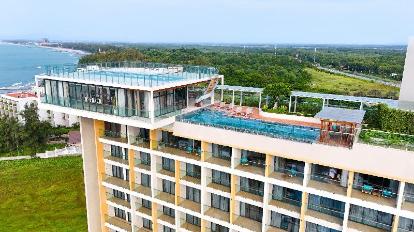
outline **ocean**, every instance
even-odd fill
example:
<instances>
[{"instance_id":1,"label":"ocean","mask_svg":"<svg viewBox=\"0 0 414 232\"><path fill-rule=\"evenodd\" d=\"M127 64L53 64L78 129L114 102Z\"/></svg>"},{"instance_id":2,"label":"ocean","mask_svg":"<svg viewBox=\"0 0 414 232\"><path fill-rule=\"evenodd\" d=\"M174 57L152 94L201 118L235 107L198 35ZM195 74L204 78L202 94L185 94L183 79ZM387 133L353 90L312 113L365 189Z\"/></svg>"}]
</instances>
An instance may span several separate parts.
<instances>
[{"instance_id":1,"label":"ocean","mask_svg":"<svg viewBox=\"0 0 414 232\"><path fill-rule=\"evenodd\" d=\"M34 83L34 75L41 73L45 65L58 64L74 64L78 62L80 56L76 54L67 52L57 51L50 48L43 48L35 46L28 46L0 43L0 93L11 91L4 89L24 88Z\"/></svg>"}]
</instances>

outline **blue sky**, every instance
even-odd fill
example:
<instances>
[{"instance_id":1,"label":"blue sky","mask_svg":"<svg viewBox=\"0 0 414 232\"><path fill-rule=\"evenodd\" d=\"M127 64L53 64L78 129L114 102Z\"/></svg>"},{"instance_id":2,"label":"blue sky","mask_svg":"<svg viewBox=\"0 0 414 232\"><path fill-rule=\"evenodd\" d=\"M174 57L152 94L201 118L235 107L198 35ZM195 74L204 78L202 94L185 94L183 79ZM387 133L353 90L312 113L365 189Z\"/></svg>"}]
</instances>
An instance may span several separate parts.
<instances>
[{"instance_id":1,"label":"blue sky","mask_svg":"<svg viewBox=\"0 0 414 232\"><path fill-rule=\"evenodd\" d=\"M35 39L47 37L53 40L147 42L208 43L317 43L356 44L406 44L410 36L414 36L414 0L248 0L117 0L2 0L0 4L0 39L11 39L20 38Z\"/></svg>"}]
</instances>

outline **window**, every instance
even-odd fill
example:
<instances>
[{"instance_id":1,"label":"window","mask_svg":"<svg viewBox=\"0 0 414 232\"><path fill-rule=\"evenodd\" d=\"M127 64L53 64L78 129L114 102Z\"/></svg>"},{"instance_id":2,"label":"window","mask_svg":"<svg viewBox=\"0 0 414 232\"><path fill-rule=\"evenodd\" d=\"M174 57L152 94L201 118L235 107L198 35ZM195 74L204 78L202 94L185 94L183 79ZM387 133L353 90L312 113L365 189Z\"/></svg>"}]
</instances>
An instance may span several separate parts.
<instances>
[{"instance_id":1,"label":"window","mask_svg":"<svg viewBox=\"0 0 414 232\"><path fill-rule=\"evenodd\" d=\"M124 192L117 190L113 189L113 196L120 199L124 200L128 200L126 201L130 202L130 198L129 194L125 194Z\"/></svg>"},{"instance_id":2,"label":"window","mask_svg":"<svg viewBox=\"0 0 414 232\"><path fill-rule=\"evenodd\" d=\"M223 172L215 170L212 170L212 182L218 184L223 185L229 187L230 187L230 174Z\"/></svg>"},{"instance_id":3,"label":"window","mask_svg":"<svg viewBox=\"0 0 414 232\"><path fill-rule=\"evenodd\" d=\"M153 101L154 99L155 116L158 116L166 114L185 108L187 104L187 91L186 86L182 88L173 89L158 91L154 92L154 94Z\"/></svg>"},{"instance_id":4,"label":"window","mask_svg":"<svg viewBox=\"0 0 414 232\"><path fill-rule=\"evenodd\" d=\"M175 229L169 228L171 227L163 226L163 232L175 232Z\"/></svg>"},{"instance_id":5,"label":"window","mask_svg":"<svg viewBox=\"0 0 414 232\"><path fill-rule=\"evenodd\" d=\"M212 144L212 156L218 158L227 160L231 160L232 150L232 148L230 147L216 144Z\"/></svg>"},{"instance_id":6,"label":"window","mask_svg":"<svg viewBox=\"0 0 414 232\"><path fill-rule=\"evenodd\" d=\"M276 172L288 173L290 176L294 176L303 177L304 171L304 162L288 159L283 158L279 157L275 157L274 160L274 167Z\"/></svg>"},{"instance_id":7,"label":"window","mask_svg":"<svg viewBox=\"0 0 414 232\"><path fill-rule=\"evenodd\" d=\"M152 208L152 204L151 201L143 199L142 200L142 206L146 208L151 209Z\"/></svg>"},{"instance_id":8,"label":"window","mask_svg":"<svg viewBox=\"0 0 414 232\"><path fill-rule=\"evenodd\" d=\"M151 179L150 175L149 175L142 173L141 174L141 185L147 187L151 187Z\"/></svg>"},{"instance_id":9,"label":"window","mask_svg":"<svg viewBox=\"0 0 414 232\"><path fill-rule=\"evenodd\" d=\"M171 159L162 157L162 167L163 169L168 171L175 172L175 161Z\"/></svg>"},{"instance_id":10,"label":"window","mask_svg":"<svg viewBox=\"0 0 414 232\"><path fill-rule=\"evenodd\" d=\"M111 145L111 156L116 157L122 159L128 160L128 156L126 152L126 155L123 154L122 149L121 147L117 146Z\"/></svg>"},{"instance_id":11,"label":"window","mask_svg":"<svg viewBox=\"0 0 414 232\"><path fill-rule=\"evenodd\" d=\"M301 191L291 189L275 185L273 185L272 195L272 199L275 200L286 202L291 204L299 206L301 205L302 193Z\"/></svg>"},{"instance_id":12,"label":"window","mask_svg":"<svg viewBox=\"0 0 414 232\"><path fill-rule=\"evenodd\" d=\"M199 179L201 178L201 167L197 165L191 164L186 163L186 175L189 176Z\"/></svg>"},{"instance_id":13,"label":"window","mask_svg":"<svg viewBox=\"0 0 414 232\"><path fill-rule=\"evenodd\" d=\"M119 166L112 165L112 176L115 177L122 179L124 179L123 168L121 167L117 167Z\"/></svg>"},{"instance_id":14,"label":"window","mask_svg":"<svg viewBox=\"0 0 414 232\"><path fill-rule=\"evenodd\" d=\"M263 210L259 207L245 203L241 202L240 205L240 215L244 217L251 218L249 219L255 220L259 222L262 222Z\"/></svg>"},{"instance_id":15,"label":"window","mask_svg":"<svg viewBox=\"0 0 414 232\"><path fill-rule=\"evenodd\" d=\"M389 231L391 230L393 219L393 215L383 212L372 209L366 208L360 206L354 205L351 204L350 209L349 216L349 220L360 223Z\"/></svg>"},{"instance_id":16,"label":"window","mask_svg":"<svg viewBox=\"0 0 414 232\"><path fill-rule=\"evenodd\" d=\"M326 227L312 223L308 222L306 222L306 230L304 231L309 232L340 232L340 231Z\"/></svg>"},{"instance_id":17,"label":"window","mask_svg":"<svg viewBox=\"0 0 414 232\"><path fill-rule=\"evenodd\" d=\"M186 214L186 222L194 225L199 226L201 225L200 220L201 222L200 218L197 217L189 214Z\"/></svg>"},{"instance_id":18,"label":"window","mask_svg":"<svg viewBox=\"0 0 414 232\"><path fill-rule=\"evenodd\" d=\"M115 207L114 209L115 217L116 217L126 220L126 214L124 210L120 209Z\"/></svg>"},{"instance_id":19,"label":"window","mask_svg":"<svg viewBox=\"0 0 414 232\"><path fill-rule=\"evenodd\" d=\"M211 207L219 209L223 211L229 212L229 206L230 202L229 198L217 195L212 193L211 196Z\"/></svg>"},{"instance_id":20,"label":"window","mask_svg":"<svg viewBox=\"0 0 414 232\"><path fill-rule=\"evenodd\" d=\"M211 231L214 232L229 232L229 228L226 227L218 224L212 223L211 224Z\"/></svg>"},{"instance_id":21,"label":"window","mask_svg":"<svg viewBox=\"0 0 414 232\"><path fill-rule=\"evenodd\" d=\"M149 153L141 152L140 153L141 163L145 165L151 165L151 157Z\"/></svg>"},{"instance_id":22,"label":"window","mask_svg":"<svg viewBox=\"0 0 414 232\"><path fill-rule=\"evenodd\" d=\"M201 199L200 201L201 191L199 189L191 188L193 187L186 186L186 199L189 200L199 203L200 203Z\"/></svg>"},{"instance_id":23,"label":"window","mask_svg":"<svg viewBox=\"0 0 414 232\"><path fill-rule=\"evenodd\" d=\"M152 221L145 218L142 218L143 222L143 227L147 229L152 230Z\"/></svg>"},{"instance_id":24,"label":"window","mask_svg":"<svg viewBox=\"0 0 414 232\"><path fill-rule=\"evenodd\" d=\"M245 150L241 150L241 162L247 163L250 165L263 168L265 167L265 163L266 155L261 153L250 151Z\"/></svg>"},{"instance_id":25,"label":"window","mask_svg":"<svg viewBox=\"0 0 414 232\"><path fill-rule=\"evenodd\" d=\"M241 191L248 192L256 195L263 196L264 188L264 183L260 181L255 180L243 177L240 177L240 187Z\"/></svg>"},{"instance_id":26,"label":"window","mask_svg":"<svg viewBox=\"0 0 414 232\"><path fill-rule=\"evenodd\" d=\"M163 212L164 214L169 216L171 217L175 217L175 210L171 208L164 206L163 207Z\"/></svg>"},{"instance_id":27,"label":"window","mask_svg":"<svg viewBox=\"0 0 414 232\"><path fill-rule=\"evenodd\" d=\"M163 192L169 193L174 195L175 193L175 183L164 179L163 178L162 183Z\"/></svg>"}]
</instances>

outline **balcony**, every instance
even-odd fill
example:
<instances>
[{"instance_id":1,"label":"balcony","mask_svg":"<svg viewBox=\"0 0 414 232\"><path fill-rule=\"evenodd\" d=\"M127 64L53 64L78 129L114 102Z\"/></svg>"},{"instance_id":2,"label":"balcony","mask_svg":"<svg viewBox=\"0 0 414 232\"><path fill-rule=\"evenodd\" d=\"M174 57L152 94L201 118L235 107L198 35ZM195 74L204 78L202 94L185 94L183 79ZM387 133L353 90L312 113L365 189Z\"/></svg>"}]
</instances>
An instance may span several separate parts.
<instances>
[{"instance_id":1,"label":"balcony","mask_svg":"<svg viewBox=\"0 0 414 232\"><path fill-rule=\"evenodd\" d=\"M136 232L152 232L153 230L152 229L148 229L143 227L134 227Z\"/></svg>"},{"instance_id":2,"label":"balcony","mask_svg":"<svg viewBox=\"0 0 414 232\"><path fill-rule=\"evenodd\" d=\"M361 199L359 200L367 201L391 207L396 207L396 199L397 193L393 192L389 189L381 186L370 184L366 184L360 185L354 184L353 187L354 188L351 195L354 198Z\"/></svg>"},{"instance_id":3,"label":"balcony","mask_svg":"<svg viewBox=\"0 0 414 232\"><path fill-rule=\"evenodd\" d=\"M316 189L321 190L335 194L338 194L346 196L347 192L347 181L344 182L346 183L341 183L341 181L337 179L333 178L329 176L321 175L313 174L315 175L310 175L310 179L308 184L308 188L309 187Z\"/></svg>"},{"instance_id":4,"label":"balcony","mask_svg":"<svg viewBox=\"0 0 414 232\"><path fill-rule=\"evenodd\" d=\"M195 184L200 185L201 183L201 173L197 172L185 171L181 171L181 180L187 181Z\"/></svg>"},{"instance_id":5,"label":"balcony","mask_svg":"<svg viewBox=\"0 0 414 232\"><path fill-rule=\"evenodd\" d=\"M152 209L144 206L141 202L136 202L136 208L137 212L144 214L148 216L152 216Z\"/></svg>"},{"instance_id":6,"label":"balcony","mask_svg":"<svg viewBox=\"0 0 414 232\"><path fill-rule=\"evenodd\" d=\"M103 182L107 182L106 183L121 187L128 190L130 189L129 181L127 181L118 177L116 177L109 175L104 175L103 178Z\"/></svg>"},{"instance_id":7,"label":"balcony","mask_svg":"<svg viewBox=\"0 0 414 232\"><path fill-rule=\"evenodd\" d=\"M131 223L129 222L124 219L114 216L105 215L105 222L111 225L129 232L133 231L132 230Z\"/></svg>"},{"instance_id":8,"label":"balcony","mask_svg":"<svg viewBox=\"0 0 414 232\"><path fill-rule=\"evenodd\" d=\"M106 196L107 201L109 201L115 204L120 205L127 208L131 208L130 202L127 201L127 200L117 197L112 194L108 192L107 191Z\"/></svg>"},{"instance_id":9,"label":"balcony","mask_svg":"<svg viewBox=\"0 0 414 232\"><path fill-rule=\"evenodd\" d=\"M227 222L230 222L230 213L214 207L212 207L208 205L204 205L205 212L203 213L207 216L220 220Z\"/></svg>"},{"instance_id":10,"label":"balcony","mask_svg":"<svg viewBox=\"0 0 414 232\"><path fill-rule=\"evenodd\" d=\"M186 230L186 231L197 232L201 232L201 227L190 223L184 220L183 219L183 223L182 223L180 228ZM179 231L181 231L180 229Z\"/></svg>"},{"instance_id":11,"label":"balcony","mask_svg":"<svg viewBox=\"0 0 414 232\"><path fill-rule=\"evenodd\" d=\"M301 209L301 201L294 199L286 197L287 196L278 197L271 194L269 204L270 205L287 210L293 212L300 213Z\"/></svg>"},{"instance_id":12,"label":"balcony","mask_svg":"<svg viewBox=\"0 0 414 232\"><path fill-rule=\"evenodd\" d=\"M282 164L278 165L275 161L275 167L273 172L269 175L269 177L288 182L300 185L304 184L303 183L304 171L303 173L304 167L304 163L302 162L284 159L284 158L275 157L275 159L279 160L283 160L284 164L283 166Z\"/></svg>"},{"instance_id":13,"label":"balcony","mask_svg":"<svg viewBox=\"0 0 414 232\"><path fill-rule=\"evenodd\" d=\"M251 231L261 231L262 229L262 223L259 222L250 218L238 215L234 215L235 221L232 223L243 228L245 228Z\"/></svg>"},{"instance_id":14,"label":"balcony","mask_svg":"<svg viewBox=\"0 0 414 232\"><path fill-rule=\"evenodd\" d=\"M193 201L185 198L179 197L178 198L178 206L182 207L195 212L200 213L201 213L201 204L198 202Z\"/></svg>"},{"instance_id":15,"label":"balcony","mask_svg":"<svg viewBox=\"0 0 414 232\"><path fill-rule=\"evenodd\" d=\"M340 211L319 205L312 204L308 204L308 209L306 213L306 215L335 224L340 225L342 225L344 213Z\"/></svg>"},{"instance_id":16,"label":"balcony","mask_svg":"<svg viewBox=\"0 0 414 232\"><path fill-rule=\"evenodd\" d=\"M406 192L405 194L404 192L404 200L402 204L402 209L405 210L409 211L414 212L414 194Z\"/></svg>"},{"instance_id":17,"label":"balcony","mask_svg":"<svg viewBox=\"0 0 414 232\"><path fill-rule=\"evenodd\" d=\"M103 133L102 138L112 141L122 143L128 143L128 139L126 138L126 134L122 133L119 131L115 131L105 130Z\"/></svg>"},{"instance_id":18,"label":"balcony","mask_svg":"<svg viewBox=\"0 0 414 232\"><path fill-rule=\"evenodd\" d=\"M136 157L135 156L135 161L134 163L135 167L136 167L143 170L150 171L151 171L151 162L152 161L143 159Z\"/></svg>"},{"instance_id":19,"label":"balcony","mask_svg":"<svg viewBox=\"0 0 414 232\"><path fill-rule=\"evenodd\" d=\"M150 147L150 139L148 138L137 136L129 136L130 144L135 146L149 149Z\"/></svg>"},{"instance_id":20,"label":"balcony","mask_svg":"<svg viewBox=\"0 0 414 232\"><path fill-rule=\"evenodd\" d=\"M175 217L169 215L164 213L163 211L159 209L158 211L157 209L157 213L158 219L168 223L172 225L175 225Z\"/></svg>"},{"instance_id":21,"label":"balcony","mask_svg":"<svg viewBox=\"0 0 414 232\"><path fill-rule=\"evenodd\" d=\"M241 197L246 198L259 202L263 202L263 198L264 190L263 188L253 187L248 186L244 185L237 185L236 187L241 190L235 194Z\"/></svg>"},{"instance_id":22,"label":"balcony","mask_svg":"<svg viewBox=\"0 0 414 232\"><path fill-rule=\"evenodd\" d=\"M260 153L243 150L242 151L242 157L235 160L237 165L236 168L242 171L250 173L264 176L265 174L265 169L266 165L265 160L265 155Z\"/></svg>"},{"instance_id":23,"label":"balcony","mask_svg":"<svg viewBox=\"0 0 414 232\"><path fill-rule=\"evenodd\" d=\"M374 221L368 219L364 219L359 217L356 217L349 215L348 228L359 231L364 232L384 232L391 231L391 225L389 225Z\"/></svg>"},{"instance_id":24,"label":"balcony","mask_svg":"<svg viewBox=\"0 0 414 232\"><path fill-rule=\"evenodd\" d=\"M104 159L107 160L119 163L125 165L129 166L129 161L125 159L115 156L112 155L110 151L104 151Z\"/></svg>"},{"instance_id":25,"label":"balcony","mask_svg":"<svg viewBox=\"0 0 414 232\"><path fill-rule=\"evenodd\" d=\"M171 143L158 142L157 150L162 152L179 156L186 158L195 160L200 161L201 159L201 149L197 148L198 149L193 149L193 147L184 145L180 145L179 143L175 144Z\"/></svg>"},{"instance_id":26,"label":"balcony","mask_svg":"<svg viewBox=\"0 0 414 232\"><path fill-rule=\"evenodd\" d=\"M169 192L164 192L160 190L155 189L155 198L165 202L167 202L171 204L175 204L175 194L167 193Z\"/></svg>"},{"instance_id":27,"label":"balcony","mask_svg":"<svg viewBox=\"0 0 414 232\"><path fill-rule=\"evenodd\" d=\"M224 192L230 193L231 191L230 184L230 180L228 180L220 178L216 178L208 177L208 182L211 182L209 183L208 183L207 187L211 188Z\"/></svg>"},{"instance_id":28,"label":"balcony","mask_svg":"<svg viewBox=\"0 0 414 232\"><path fill-rule=\"evenodd\" d=\"M348 227L360 231L365 231L369 232L374 231L374 232L381 231L391 231L394 216L390 214L383 212L355 205L350 206L349 216Z\"/></svg>"},{"instance_id":29,"label":"balcony","mask_svg":"<svg viewBox=\"0 0 414 232\"><path fill-rule=\"evenodd\" d=\"M141 184L135 183L135 186L134 191L141 194L151 197L152 196L151 187L145 186Z\"/></svg>"},{"instance_id":30,"label":"balcony","mask_svg":"<svg viewBox=\"0 0 414 232\"><path fill-rule=\"evenodd\" d=\"M217 153L208 152L204 152L206 157L206 162L213 164L227 167L231 167L231 156L227 156Z\"/></svg>"}]
</instances>

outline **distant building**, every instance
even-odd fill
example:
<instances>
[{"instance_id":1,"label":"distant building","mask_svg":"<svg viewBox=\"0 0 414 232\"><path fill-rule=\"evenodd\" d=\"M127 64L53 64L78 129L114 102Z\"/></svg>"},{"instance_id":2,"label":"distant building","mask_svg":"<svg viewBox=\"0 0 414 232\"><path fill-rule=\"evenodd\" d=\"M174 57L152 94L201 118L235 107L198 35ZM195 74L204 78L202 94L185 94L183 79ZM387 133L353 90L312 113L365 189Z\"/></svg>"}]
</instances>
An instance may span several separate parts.
<instances>
[{"instance_id":1,"label":"distant building","mask_svg":"<svg viewBox=\"0 0 414 232\"><path fill-rule=\"evenodd\" d=\"M0 116L5 116L17 118L21 122L25 121L24 120L21 114L24 111L25 107L33 103L37 106L37 98L36 94L29 92L14 92L0 95ZM54 126L71 126L75 124L79 121L77 116L45 110L39 109L38 113L40 120L45 121L49 121Z\"/></svg>"}]
</instances>

